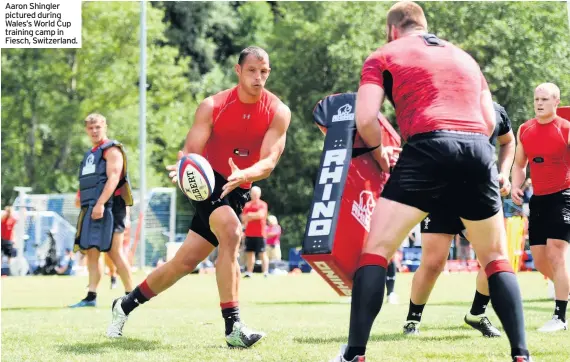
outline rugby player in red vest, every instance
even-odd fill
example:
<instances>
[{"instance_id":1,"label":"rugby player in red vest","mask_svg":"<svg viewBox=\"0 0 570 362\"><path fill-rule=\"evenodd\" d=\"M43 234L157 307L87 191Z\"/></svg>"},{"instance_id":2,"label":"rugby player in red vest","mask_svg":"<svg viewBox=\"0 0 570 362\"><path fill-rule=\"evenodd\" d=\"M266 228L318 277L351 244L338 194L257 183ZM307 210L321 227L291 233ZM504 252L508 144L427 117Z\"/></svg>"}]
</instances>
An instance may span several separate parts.
<instances>
[{"instance_id":1,"label":"rugby player in red vest","mask_svg":"<svg viewBox=\"0 0 570 362\"><path fill-rule=\"evenodd\" d=\"M363 361L372 325L382 306L388 263L410 230L430 213L441 211L460 217L467 230L470 240L487 275L491 301L510 341L512 361L529 361L529 352L526 347L522 302L518 283L507 257L507 244L497 172L494 158L495 148L488 142L496 124L492 98L486 80L474 59L461 49L427 32L427 21L421 6L405 1L394 4L387 14L388 43L371 54L364 63L355 108L355 118L358 132L369 147L376 147L372 154L383 170L389 171L394 149L381 146L381 128L376 120L385 97L395 106L397 123L406 142L372 215L371 225L353 281L348 344L333 361Z\"/></svg>"},{"instance_id":2,"label":"rugby player in red vest","mask_svg":"<svg viewBox=\"0 0 570 362\"><path fill-rule=\"evenodd\" d=\"M534 193L530 201L529 232L529 242L535 265L538 270L554 282L556 300L554 315L539 331L550 332L568 329L566 314L569 292L569 278L566 260L570 239L570 121L556 115L556 110L560 102L560 90L554 83L544 83L535 88L534 99L535 117L521 125L518 132L518 142L512 174L512 200L521 206L523 193L521 188L526 176L526 167L530 164L530 175L532 180Z\"/></svg>"},{"instance_id":3,"label":"rugby player in red vest","mask_svg":"<svg viewBox=\"0 0 570 362\"><path fill-rule=\"evenodd\" d=\"M249 199L249 191L253 182L267 178L275 168L284 149L291 115L288 107L264 87L270 72L269 55L260 47L248 47L241 52L235 68L239 81L236 87L223 91L205 99L197 108L193 124L187 135L185 145L178 158L184 154L195 153L203 155L210 163L215 173L215 190L208 200L195 203L196 213L185 241L173 259L154 270L147 278L128 295L115 300L112 307L112 321L107 331L108 337L120 337L128 315L137 307L172 286L177 280L190 273L219 245L219 251L216 263L216 274L222 315L225 322L225 335L228 346L248 348L264 337L264 333L250 330L240 320L238 298L240 271L237 259L242 230L239 216L245 204ZM175 166L168 166L169 176L175 181L177 176Z\"/></svg>"}]
</instances>

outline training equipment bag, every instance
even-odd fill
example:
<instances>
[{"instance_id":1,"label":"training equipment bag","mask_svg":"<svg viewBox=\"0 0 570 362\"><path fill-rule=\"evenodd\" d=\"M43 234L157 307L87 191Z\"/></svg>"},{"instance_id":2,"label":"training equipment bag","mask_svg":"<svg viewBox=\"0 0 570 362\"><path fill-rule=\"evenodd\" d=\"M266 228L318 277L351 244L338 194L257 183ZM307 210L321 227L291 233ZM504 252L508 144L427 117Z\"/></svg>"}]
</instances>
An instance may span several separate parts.
<instances>
[{"instance_id":1,"label":"training equipment bag","mask_svg":"<svg viewBox=\"0 0 570 362\"><path fill-rule=\"evenodd\" d=\"M371 154L372 149L367 147L357 134L355 122L356 93L343 93L329 96L319 102L313 112L314 120L325 135L324 147L315 184L314 193L302 247L302 256L339 295L351 295L352 279L358 263L364 241L370 229L370 221L373 209L389 175L381 170ZM378 121L382 128L382 146L400 147L400 138L387 119L380 115Z\"/></svg>"}]
</instances>

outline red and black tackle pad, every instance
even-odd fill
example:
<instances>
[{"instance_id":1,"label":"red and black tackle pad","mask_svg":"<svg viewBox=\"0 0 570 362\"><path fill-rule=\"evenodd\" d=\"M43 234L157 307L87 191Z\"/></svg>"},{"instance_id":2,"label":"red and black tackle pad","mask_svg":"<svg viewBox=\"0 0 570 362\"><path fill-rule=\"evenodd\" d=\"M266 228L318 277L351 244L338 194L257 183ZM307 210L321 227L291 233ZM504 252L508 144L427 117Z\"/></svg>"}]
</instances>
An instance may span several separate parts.
<instances>
[{"instance_id":1,"label":"red and black tackle pad","mask_svg":"<svg viewBox=\"0 0 570 362\"><path fill-rule=\"evenodd\" d=\"M382 171L372 157L370 151L357 134L354 116L356 93L344 93L328 96L319 102L313 112L314 120L325 135L325 140L308 220L302 247L302 256L339 295L351 296L352 278L357 266L365 238L369 232L371 215L376 202L390 174ZM400 137L384 116L379 115L379 122L383 129L382 140L384 146L400 147Z\"/></svg>"}]
</instances>

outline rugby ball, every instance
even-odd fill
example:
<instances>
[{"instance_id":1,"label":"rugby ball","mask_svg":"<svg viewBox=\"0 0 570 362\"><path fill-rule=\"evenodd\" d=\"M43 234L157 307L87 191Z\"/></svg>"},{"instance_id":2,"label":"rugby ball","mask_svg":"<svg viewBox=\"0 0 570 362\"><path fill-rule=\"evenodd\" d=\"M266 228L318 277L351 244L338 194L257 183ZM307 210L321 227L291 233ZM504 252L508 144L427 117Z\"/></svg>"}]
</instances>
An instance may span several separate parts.
<instances>
[{"instance_id":1,"label":"rugby ball","mask_svg":"<svg viewBox=\"0 0 570 362\"><path fill-rule=\"evenodd\" d=\"M215 178L213 170L209 162L203 157L197 154L192 153L182 157L177 164L178 182L178 186L185 195L192 200L197 201L202 201L206 200L211 196L215 186Z\"/></svg>"}]
</instances>

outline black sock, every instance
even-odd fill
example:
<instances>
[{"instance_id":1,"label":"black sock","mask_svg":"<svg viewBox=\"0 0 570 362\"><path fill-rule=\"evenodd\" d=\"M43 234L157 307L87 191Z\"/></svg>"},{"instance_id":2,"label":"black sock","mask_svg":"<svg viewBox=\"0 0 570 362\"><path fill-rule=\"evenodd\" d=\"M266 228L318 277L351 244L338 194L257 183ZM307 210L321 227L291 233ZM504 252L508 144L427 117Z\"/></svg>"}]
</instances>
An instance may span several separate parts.
<instances>
[{"instance_id":1,"label":"black sock","mask_svg":"<svg viewBox=\"0 0 570 362\"><path fill-rule=\"evenodd\" d=\"M395 283L396 277L396 266L394 262L392 262L394 261L390 262L387 268L386 275L386 295L390 295L394 290Z\"/></svg>"},{"instance_id":2,"label":"black sock","mask_svg":"<svg viewBox=\"0 0 570 362\"><path fill-rule=\"evenodd\" d=\"M110 279L111 279L111 283L115 283L116 281L116 276L111 276Z\"/></svg>"},{"instance_id":3,"label":"black sock","mask_svg":"<svg viewBox=\"0 0 570 362\"><path fill-rule=\"evenodd\" d=\"M344 355L345 359L350 361L357 355L364 356L366 347L374 320L381 309L384 295L384 290L386 279L386 268L376 265L367 265L359 268L355 273L353 286L351 308L348 347Z\"/></svg>"},{"instance_id":4,"label":"black sock","mask_svg":"<svg viewBox=\"0 0 570 362\"><path fill-rule=\"evenodd\" d=\"M239 322L240 320L239 309L238 305L233 307L231 307L222 309L222 315L224 319L225 325L225 334L228 335L232 332L234 322Z\"/></svg>"},{"instance_id":5,"label":"black sock","mask_svg":"<svg viewBox=\"0 0 570 362\"><path fill-rule=\"evenodd\" d=\"M415 304L410 300L409 310L407 318L407 321L414 321L421 322L422 313L425 306L425 304L423 304L419 305Z\"/></svg>"},{"instance_id":6,"label":"black sock","mask_svg":"<svg viewBox=\"0 0 570 362\"><path fill-rule=\"evenodd\" d=\"M121 303L121 307L127 316L133 310L141 304L143 304L149 300L146 296L145 298L138 285L131 293L127 294L126 298L123 299Z\"/></svg>"},{"instance_id":7,"label":"black sock","mask_svg":"<svg viewBox=\"0 0 570 362\"><path fill-rule=\"evenodd\" d=\"M94 292L88 291L87 296L83 299L86 301L91 301L96 300L97 294L98 293Z\"/></svg>"},{"instance_id":8,"label":"black sock","mask_svg":"<svg viewBox=\"0 0 570 362\"><path fill-rule=\"evenodd\" d=\"M488 277L489 288L490 292L490 298L494 309L501 322L510 342L512 356L528 356L528 351L526 341L522 302L521 295L516 275L511 272L499 270ZM492 269L497 269L510 267L507 261L505 266L490 267ZM490 268L487 265L486 269Z\"/></svg>"},{"instance_id":9,"label":"black sock","mask_svg":"<svg viewBox=\"0 0 570 362\"><path fill-rule=\"evenodd\" d=\"M476 316L480 315L485 314L486 309L488 304L490 300L490 296L487 296L482 294L477 291L476 292L472 305L470 312L470 314Z\"/></svg>"},{"instance_id":10,"label":"black sock","mask_svg":"<svg viewBox=\"0 0 570 362\"><path fill-rule=\"evenodd\" d=\"M568 303L568 301L559 300L555 300L555 310L554 315L555 315L563 322L567 321L566 320L566 311Z\"/></svg>"}]
</instances>

